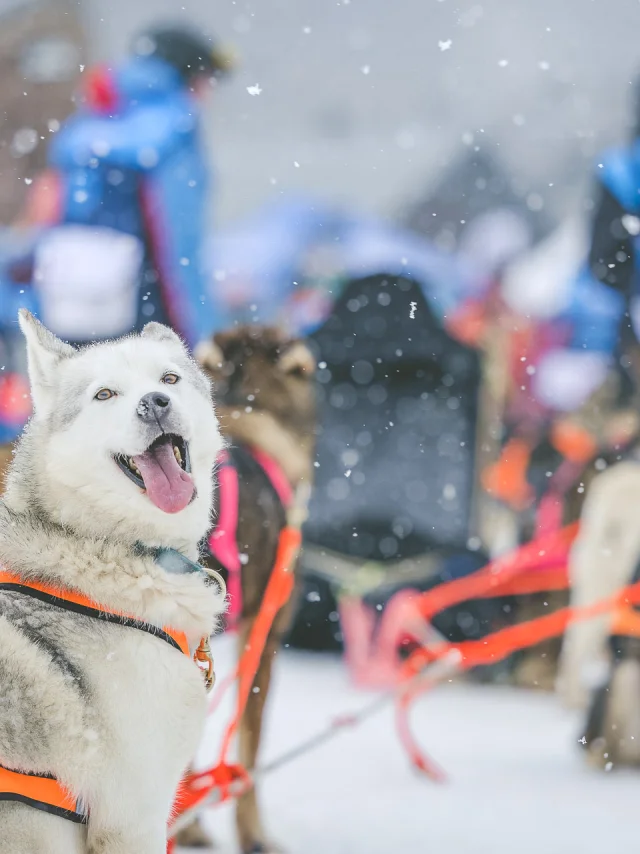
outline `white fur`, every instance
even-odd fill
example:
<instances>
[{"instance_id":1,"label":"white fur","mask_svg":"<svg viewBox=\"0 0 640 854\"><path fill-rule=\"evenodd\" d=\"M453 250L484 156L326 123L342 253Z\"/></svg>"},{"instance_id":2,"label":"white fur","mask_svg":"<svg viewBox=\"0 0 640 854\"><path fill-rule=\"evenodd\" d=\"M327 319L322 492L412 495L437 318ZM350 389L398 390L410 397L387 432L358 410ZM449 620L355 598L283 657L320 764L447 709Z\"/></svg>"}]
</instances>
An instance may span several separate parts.
<instances>
[{"instance_id":1,"label":"white fur","mask_svg":"<svg viewBox=\"0 0 640 854\"><path fill-rule=\"evenodd\" d=\"M604 472L593 482L583 509L579 535L573 547L570 559L571 606L586 606L612 595L631 581L640 553L640 464L633 462L623 462ZM607 615L590 620L576 622L570 625L565 635L560 665L558 687L563 699L571 706L584 707L590 698L593 681L603 672L608 671L609 654L607 644L612 616Z\"/></svg>"},{"instance_id":2,"label":"white fur","mask_svg":"<svg viewBox=\"0 0 640 854\"><path fill-rule=\"evenodd\" d=\"M135 543L176 548L192 558L210 523L213 464L222 445L207 383L172 331L153 323L140 335L74 352L25 313L20 321L26 335L35 414L15 455L4 503L0 504L0 560L14 572L79 590L109 608L125 612L140 620L184 631L193 646L202 635L211 633L225 605L223 592L194 575L172 575L136 552ZM45 647L37 645L8 620L0 617L0 735L0 764L31 771L52 773L91 808L88 830L25 806L0 801L0 851L24 854L165 854L167 821L179 779L195 751L204 719L205 695L201 673L193 662L161 640L136 629L83 620L67 612L54 613L29 599L30 617L42 632L59 630L58 649L83 675L82 691L65 679ZM197 498L177 514L164 514L117 468L112 455L142 453L151 441L135 410L141 396L157 389L170 395L181 435L189 442ZM107 402L94 400L95 392L105 386L119 393ZM182 379L175 387L160 384L166 371L178 373ZM23 737L10 736L17 720Z\"/></svg>"}]
</instances>

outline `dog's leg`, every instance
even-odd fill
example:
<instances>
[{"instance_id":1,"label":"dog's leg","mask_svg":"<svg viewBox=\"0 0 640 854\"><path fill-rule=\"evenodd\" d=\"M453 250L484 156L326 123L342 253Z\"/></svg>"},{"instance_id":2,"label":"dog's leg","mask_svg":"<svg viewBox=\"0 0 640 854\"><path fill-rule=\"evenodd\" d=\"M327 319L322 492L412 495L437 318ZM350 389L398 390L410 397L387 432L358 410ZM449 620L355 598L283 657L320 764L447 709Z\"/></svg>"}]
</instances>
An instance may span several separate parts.
<instances>
[{"instance_id":1,"label":"dog's leg","mask_svg":"<svg viewBox=\"0 0 640 854\"><path fill-rule=\"evenodd\" d=\"M637 520L637 509L640 498L640 465L621 463L595 480L585 503L580 532L570 555L571 605L578 607L590 605L613 594L631 580L640 550ZM570 624L565 634L560 662L558 688L566 704L577 707L586 707L591 691L608 668L609 658L606 642L611 623L611 615L599 617Z\"/></svg>"},{"instance_id":2,"label":"dog's leg","mask_svg":"<svg viewBox=\"0 0 640 854\"><path fill-rule=\"evenodd\" d=\"M594 764L603 768L608 763L635 766L640 765L640 662L636 659L628 659L619 663L614 670L608 691L601 735L590 746L590 760Z\"/></svg>"},{"instance_id":3,"label":"dog's leg","mask_svg":"<svg viewBox=\"0 0 640 854\"><path fill-rule=\"evenodd\" d=\"M166 854L167 840L167 828L173 796L166 800L166 793L154 789L147 774L137 775L132 770L128 780L123 773L107 777L111 768L105 767L101 785L93 797L88 795L91 805L87 839L87 854ZM145 761L140 756L137 761Z\"/></svg>"},{"instance_id":4,"label":"dog's leg","mask_svg":"<svg viewBox=\"0 0 640 854\"><path fill-rule=\"evenodd\" d=\"M259 748L264 707L267 699L273 661L279 645L278 640L275 636L270 636L263 651L255 678L239 728L239 756L241 764L249 771L254 769ZM256 854L276 850L267 843L260 815L255 787L238 799L236 810L236 822L239 840L243 854ZM240 655L244 651L253 622L246 619L241 625L239 631Z\"/></svg>"},{"instance_id":5,"label":"dog's leg","mask_svg":"<svg viewBox=\"0 0 640 854\"><path fill-rule=\"evenodd\" d=\"M196 815L190 823L183 828L176 834L175 839L177 846L181 848L208 849L215 847L214 841L205 830L202 824L200 815Z\"/></svg>"},{"instance_id":6,"label":"dog's leg","mask_svg":"<svg viewBox=\"0 0 640 854\"><path fill-rule=\"evenodd\" d=\"M93 830L89 825L88 846L87 850L88 854L166 854L167 841L166 829L148 826L145 822L141 822L139 827L123 829L99 829Z\"/></svg>"}]
</instances>

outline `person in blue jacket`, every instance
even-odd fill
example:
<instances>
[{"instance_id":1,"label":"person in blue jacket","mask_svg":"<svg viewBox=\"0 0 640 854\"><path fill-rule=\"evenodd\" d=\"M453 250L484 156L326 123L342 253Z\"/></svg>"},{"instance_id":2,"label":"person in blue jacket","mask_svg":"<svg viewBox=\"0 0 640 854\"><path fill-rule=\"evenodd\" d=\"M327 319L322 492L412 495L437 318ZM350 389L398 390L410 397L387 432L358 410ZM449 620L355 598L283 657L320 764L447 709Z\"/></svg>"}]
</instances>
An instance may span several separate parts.
<instances>
[{"instance_id":1,"label":"person in blue jacket","mask_svg":"<svg viewBox=\"0 0 640 854\"><path fill-rule=\"evenodd\" d=\"M131 57L119 67L100 66L87 73L83 104L53 138L48 161L55 178L58 207L57 225L45 232L36 249L34 282L41 318L57 335L76 343L113 337L140 329L150 319L170 324L192 347L209 334L213 324L200 251L207 219L209 177L199 132L199 116L203 97L229 68L229 60L204 36L182 28L163 28L147 31L135 39Z\"/></svg>"}]
</instances>

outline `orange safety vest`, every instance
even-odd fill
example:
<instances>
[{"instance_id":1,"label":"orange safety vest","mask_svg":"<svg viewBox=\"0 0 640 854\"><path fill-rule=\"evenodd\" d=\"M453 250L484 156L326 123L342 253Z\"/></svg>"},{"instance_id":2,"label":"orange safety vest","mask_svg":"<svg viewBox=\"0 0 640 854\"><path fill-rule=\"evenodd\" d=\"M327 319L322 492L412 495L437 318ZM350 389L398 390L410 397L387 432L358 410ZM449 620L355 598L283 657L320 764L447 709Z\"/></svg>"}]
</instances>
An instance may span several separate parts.
<instances>
[{"instance_id":1,"label":"orange safety vest","mask_svg":"<svg viewBox=\"0 0 640 854\"><path fill-rule=\"evenodd\" d=\"M144 631L163 640L185 655L190 655L187 639L184 633L166 627L161 629L122 612L113 611L94 602L83 594L62 589L42 582L26 581L16 574L0 569L0 590L13 591L35 598L62 609L107 622ZM0 800L18 801L78 823L87 823L88 812L80 800L67 791L53 776L10 769L0 765Z\"/></svg>"}]
</instances>

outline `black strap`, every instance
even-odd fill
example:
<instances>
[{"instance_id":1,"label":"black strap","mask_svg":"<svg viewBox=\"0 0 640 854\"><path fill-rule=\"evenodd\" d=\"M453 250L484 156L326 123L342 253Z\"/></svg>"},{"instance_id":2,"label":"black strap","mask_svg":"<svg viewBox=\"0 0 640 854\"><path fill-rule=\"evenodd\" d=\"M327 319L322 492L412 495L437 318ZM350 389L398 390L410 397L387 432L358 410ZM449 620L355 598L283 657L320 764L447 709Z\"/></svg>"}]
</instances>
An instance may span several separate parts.
<instances>
[{"instance_id":1,"label":"black strap","mask_svg":"<svg viewBox=\"0 0 640 854\"><path fill-rule=\"evenodd\" d=\"M59 608L109 623L137 629L145 632L166 642L171 646L181 652L179 644L163 629L143 621L69 601L63 598L18 583L4 582L0 584L0 590L19 593L36 599Z\"/></svg>"},{"instance_id":2,"label":"black strap","mask_svg":"<svg viewBox=\"0 0 640 854\"><path fill-rule=\"evenodd\" d=\"M64 809L17 793L7 792L0 792L0 801L10 801L19 802L45 812L71 821L75 823L84 824L88 823L88 816L82 813Z\"/></svg>"},{"instance_id":3,"label":"black strap","mask_svg":"<svg viewBox=\"0 0 640 854\"><path fill-rule=\"evenodd\" d=\"M26 805L71 821L75 823L86 824L88 821L88 813L83 810L83 806L80 800L76 800L76 810L69 810L15 792L7 791L0 791L0 801L12 801L22 803ZM46 773L42 773L21 771L17 772L13 769L6 766L0 765L0 768L25 776L53 780L57 780L56 776Z\"/></svg>"}]
</instances>

